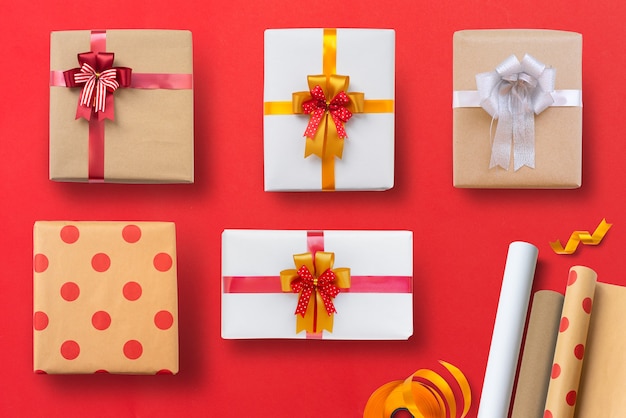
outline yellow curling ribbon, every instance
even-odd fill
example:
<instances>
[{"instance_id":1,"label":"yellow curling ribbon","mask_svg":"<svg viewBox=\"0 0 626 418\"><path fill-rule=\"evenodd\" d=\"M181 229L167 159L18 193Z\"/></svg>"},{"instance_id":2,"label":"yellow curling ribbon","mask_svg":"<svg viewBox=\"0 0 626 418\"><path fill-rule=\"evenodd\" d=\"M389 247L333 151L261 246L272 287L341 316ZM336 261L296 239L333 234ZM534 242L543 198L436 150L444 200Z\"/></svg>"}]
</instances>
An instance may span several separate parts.
<instances>
[{"instance_id":1,"label":"yellow curling ribbon","mask_svg":"<svg viewBox=\"0 0 626 418\"><path fill-rule=\"evenodd\" d=\"M436 372L428 369L420 369L405 380L392 381L380 387L370 396L364 411L363 418L390 418L398 410L406 410L415 418L457 418L457 401L453 390L446 380ZM439 361L454 378L463 398L463 409L458 418L463 418L467 416L471 405L471 390L465 375L455 366L444 361Z\"/></svg>"},{"instance_id":2,"label":"yellow curling ribbon","mask_svg":"<svg viewBox=\"0 0 626 418\"><path fill-rule=\"evenodd\" d=\"M292 292L291 282L299 278L298 271L301 267L305 266L313 275L315 279L327 270L331 270L336 276L334 283L335 286L341 289L347 289L351 286L350 268L333 268L334 260L334 253L328 252L316 251L314 258L311 253L297 254L293 256L294 262L296 269L281 270L280 274L281 288L283 292ZM296 315L296 334L305 331L311 333L319 333L325 330L332 333L333 325L334 315L326 312L320 292L315 289L312 293L304 316Z\"/></svg>"},{"instance_id":3,"label":"yellow curling ribbon","mask_svg":"<svg viewBox=\"0 0 626 418\"><path fill-rule=\"evenodd\" d=\"M606 222L606 219L603 219L595 230L592 235L587 231L574 231L571 235L564 249L559 240L549 243L555 253L560 254L573 254L576 250L580 242L581 243L587 245L598 245L602 240L612 225Z\"/></svg>"},{"instance_id":4,"label":"yellow curling ribbon","mask_svg":"<svg viewBox=\"0 0 626 418\"><path fill-rule=\"evenodd\" d=\"M332 99L338 93L342 91L346 93L350 99L347 109L354 113L392 113L394 109L394 100L364 100L364 93L347 93L349 82L349 76L336 75L337 29L323 29L323 60L322 67L323 75L307 75L309 91L318 85L323 89L327 100ZM305 158L313 154L322 159L322 190L335 190L335 158L342 158L343 144L343 139L338 137L336 127L332 121L328 121L328 113L327 111L314 137L306 139ZM264 102L264 115L284 115L303 114L302 103L311 98L310 92L295 92L291 102Z\"/></svg>"}]
</instances>

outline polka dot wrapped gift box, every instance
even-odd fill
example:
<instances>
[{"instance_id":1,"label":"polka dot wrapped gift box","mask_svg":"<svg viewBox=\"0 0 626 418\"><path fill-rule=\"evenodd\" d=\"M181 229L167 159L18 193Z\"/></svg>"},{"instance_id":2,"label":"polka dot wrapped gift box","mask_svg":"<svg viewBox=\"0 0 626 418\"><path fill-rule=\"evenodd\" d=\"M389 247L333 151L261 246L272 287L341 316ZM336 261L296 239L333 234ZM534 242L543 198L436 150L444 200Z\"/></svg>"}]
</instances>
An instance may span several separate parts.
<instances>
[{"instance_id":1,"label":"polka dot wrapped gift box","mask_svg":"<svg viewBox=\"0 0 626 418\"><path fill-rule=\"evenodd\" d=\"M100 372L134 374L174 374L178 372L177 282L175 224L165 222L86 222L40 221L34 225L34 370L40 373L95 373Z\"/></svg>"}]
</instances>

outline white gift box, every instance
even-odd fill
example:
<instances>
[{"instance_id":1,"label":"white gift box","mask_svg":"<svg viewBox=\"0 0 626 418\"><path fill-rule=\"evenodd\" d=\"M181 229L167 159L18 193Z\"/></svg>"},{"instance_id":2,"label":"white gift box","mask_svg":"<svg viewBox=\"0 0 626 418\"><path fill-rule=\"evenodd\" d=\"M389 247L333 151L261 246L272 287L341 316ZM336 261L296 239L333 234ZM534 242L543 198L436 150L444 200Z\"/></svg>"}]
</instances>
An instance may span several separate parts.
<instances>
[{"instance_id":1,"label":"white gift box","mask_svg":"<svg viewBox=\"0 0 626 418\"><path fill-rule=\"evenodd\" d=\"M334 190L385 190L394 186L394 115L393 106L395 83L395 31L379 29L336 29L336 62L335 74L349 76L348 92L363 92L366 105L364 113L355 113L345 124L347 136L344 142L342 159L335 158L334 181ZM306 76L324 74L324 62L327 57L324 50L325 29L270 29L265 31L264 70L264 170L266 191L287 191L322 190L322 160L314 154L305 158L305 141L311 141L303 136L310 118L308 114L273 113L268 111L268 103L281 103L286 109L292 100L292 93L309 90ZM383 101L389 103L390 109L381 112L367 111L368 103Z\"/></svg>"},{"instance_id":2,"label":"white gift box","mask_svg":"<svg viewBox=\"0 0 626 418\"><path fill-rule=\"evenodd\" d=\"M282 338L317 338L343 340L398 340L407 339L413 334L413 305L412 300L413 248L411 231L333 231L313 232L301 230L224 230L222 237L222 339ZM323 331L323 335L314 336L305 332L296 333L296 317L295 312L299 294L281 291L279 272L294 268L293 255L315 251L334 252L334 269L349 267L352 281L350 288L339 293L333 300L336 310L332 332Z\"/></svg>"}]
</instances>

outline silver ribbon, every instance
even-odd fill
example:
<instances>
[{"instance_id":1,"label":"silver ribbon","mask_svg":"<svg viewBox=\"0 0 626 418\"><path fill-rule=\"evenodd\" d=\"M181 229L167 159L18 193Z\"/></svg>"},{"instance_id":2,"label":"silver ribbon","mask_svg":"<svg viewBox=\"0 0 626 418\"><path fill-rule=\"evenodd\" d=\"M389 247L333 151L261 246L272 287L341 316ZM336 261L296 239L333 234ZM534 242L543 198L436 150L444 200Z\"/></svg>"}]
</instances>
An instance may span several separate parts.
<instances>
[{"instance_id":1,"label":"silver ribbon","mask_svg":"<svg viewBox=\"0 0 626 418\"><path fill-rule=\"evenodd\" d=\"M526 54L521 62L513 54L498 65L494 71L477 74L476 79L478 93L480 100L480 106L498 121L492 147L491 159L489 168L499 166L507 170L510 164L511 150L511 144L513 144L514 171L518 170L525 165L531 168L535 168L535 125L534 120L535 114L539 114L554 103L554 99L551 93L554 92L556 70L548 67L531 56Z\"/></svg>"}]
</instances>

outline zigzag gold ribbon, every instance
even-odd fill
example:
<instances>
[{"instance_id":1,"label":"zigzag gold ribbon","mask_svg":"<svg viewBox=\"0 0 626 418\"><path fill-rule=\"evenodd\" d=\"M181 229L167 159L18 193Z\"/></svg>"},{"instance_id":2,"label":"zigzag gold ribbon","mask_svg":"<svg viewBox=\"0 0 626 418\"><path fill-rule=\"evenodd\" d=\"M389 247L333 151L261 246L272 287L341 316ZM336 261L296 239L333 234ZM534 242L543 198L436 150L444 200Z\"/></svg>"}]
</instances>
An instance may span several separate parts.
<instances>
[{"instance_id":1,"label":"zigzag gold ribbon","mask_svg":"<svg viewBox=\"0 0 626 418\"><path fill-rule=\"evenodd\" d=\"M574 231L571 235L564 249L559 240L549 243L555 253L560 254L573 254L576 250L580 242L581 243L587 245L598 245L602 240L612 225L606 222L606 219L603 219L595 230L592 235L587 231Z\"/></svg>"},{"instance_id":2,"label":"zigzag gold ribbon","mask_svg":"<svg viewBox=\"0 0 626 418\"><path fill-rule=\"evenodd\" d=\"M453 389L441 375L429 369L420 369L405 380L392 381L380 387L370 396L364 411L363 418L388 418L393 416L396 411L403 410L407 411L415 418L457 418L457 403ZM454 378L461 392L463 400L463 409L459 418L467 417L471 404L471 390L465 375L456 367L444 361L439 361Z\"/></svg>"}]
</instances>

